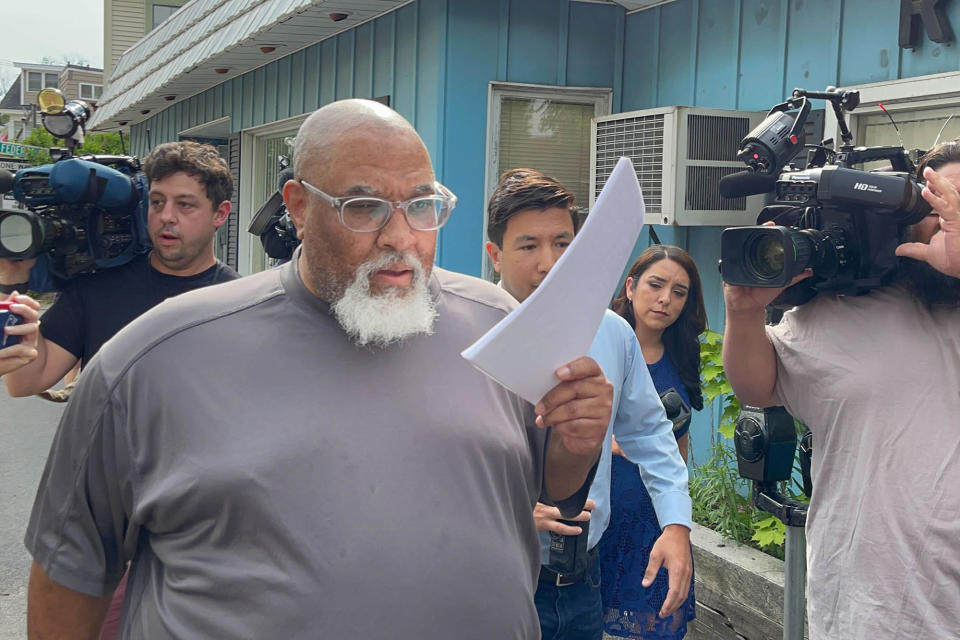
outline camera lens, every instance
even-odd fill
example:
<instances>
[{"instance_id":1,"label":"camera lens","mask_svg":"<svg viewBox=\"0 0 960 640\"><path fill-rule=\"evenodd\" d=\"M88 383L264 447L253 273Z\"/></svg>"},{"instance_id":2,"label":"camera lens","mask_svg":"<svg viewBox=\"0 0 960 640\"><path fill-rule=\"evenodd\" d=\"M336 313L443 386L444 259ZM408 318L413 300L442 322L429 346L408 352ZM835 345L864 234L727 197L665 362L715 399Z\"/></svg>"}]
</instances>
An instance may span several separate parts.
<instances>
[{"instance_id":1,"label":"camera lens","mask_svg":"<svg viewBox=\"0 0 960 640\"><path fill-rule=\"evenodd\" d=\"M773 279L778 277L783 271L785 264L785 250L780 237L770 234L763 234L753 239L748 250L748 259L750 268L760 277L766 279Z\"/></svg>"}]
</instances>

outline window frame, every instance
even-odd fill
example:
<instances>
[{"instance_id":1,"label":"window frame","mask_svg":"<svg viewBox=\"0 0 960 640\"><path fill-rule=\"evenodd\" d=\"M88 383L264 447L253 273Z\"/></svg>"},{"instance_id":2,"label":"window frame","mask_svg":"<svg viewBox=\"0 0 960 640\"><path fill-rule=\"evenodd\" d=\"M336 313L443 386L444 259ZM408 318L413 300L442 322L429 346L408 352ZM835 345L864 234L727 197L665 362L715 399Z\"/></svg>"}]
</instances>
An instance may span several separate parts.
<instances>
[{"instance_id":1,"label":"window frame","mask_svg":"<svg viewBox=\"0 0 960 640\"><path fill-rule=\"evenodd\" d=\"M258 173L263 160L259 153L264 140L291 131L296 131L311 113L309 112L282 120L246 129L241 132L240 149L240 174L238 220L238 242L237 261L238 271L243 275L253 274L255 242L259 245L260 239L246 231L253 216L262 203L254 203L255 177Z\"/></svg>"},{"instance_id":2,"label":"window frame","mask_svg":"<svg viewBox=\"0 0 960 640\"><path fill-rule=\"evenodd\" d=\"M99 100L102 95L103 85L101 84L85 82L78 82L78 97L83 100L92 100L94 101ZM91 87L91 97L84 97L83 92L84 87ZM93 96L94 91L92 90L95 88L100 88L100 96Z\"/></svg>"},{"instance_id":3,"label":"window frame","mask_svg":"<svg viewBox=\"0 0 960 640\"><path fill-rule=\"evenodd\" d=\"M559 100L581 104L594 104L594 117L610 115L613 101L613 89L608 87L593 87L546 85L490 81L488 86L485 173L482 209L483 213L483 241L480 248L482 256L482 275L489 280L493 277L493 268L485 249L488 218L487 205L499 178L499 156L501 104L504 98Z\"/></svg>"},{"instance_id":4,"label":"window frame","mask_svg":"<svg viewBox=\"0 0 960 640\"><path fill-rule=\"evenodd\" d=\"M26 92L37 92L41 91L44 87L44 72L38 71L26 71ZM31 87L31 80L30 82L32 76L36 76L39 77L39 88L35 89Z\"/></svg>"},{"instance_id":5,"label":"window frame","mask_svg":"<svg viewBox=\"0 0 960 640\"><path fill-rule=\"evenodd\" d=\"M164 22L168 18L178 11L182 6L182 4L170 4L167 2L160 1L158 2L152 2L148 3L149 11L149 22L147 31L148 33ZM156 20L155 12L157 7L170 8L174 10L165 19L158 22Z\"/></svg>"}]
</instances>

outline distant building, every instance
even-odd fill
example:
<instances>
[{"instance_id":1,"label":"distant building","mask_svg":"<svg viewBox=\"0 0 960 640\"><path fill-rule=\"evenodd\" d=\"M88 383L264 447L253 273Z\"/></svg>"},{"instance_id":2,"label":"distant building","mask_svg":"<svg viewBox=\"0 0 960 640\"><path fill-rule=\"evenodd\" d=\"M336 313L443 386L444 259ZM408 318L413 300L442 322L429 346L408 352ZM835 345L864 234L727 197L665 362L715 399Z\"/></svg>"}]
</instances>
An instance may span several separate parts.
<instances>
[{"instance_id":1,"label":"distant building","mask_svg":"<svg viewBox=\"0 0 960 640\"><path fill-rule=\"evenodd\" d=\"M187 0L104 0L104 78L109 79L118 60L123 53L174 13Z\"/></svg>"},{"instance_id":2,"label":"distant building","mask_svg":"<svg viewBox=\"0 0 960 640\"><path fill-rule=\"evenodd\" d=\"M8 116L7 122L0 126L0 139L17 140L27 136L34 127L40 125L40 115L36 109L37 99L40 91L47 88L58 88L64 95L67 100L81 99L94 103L100 99L103 91L103 69L72 64L60 65L25 63L17 62L13 64L22 70L4 96L0 100L0 114Z\"/></svg>"}]
</instances>

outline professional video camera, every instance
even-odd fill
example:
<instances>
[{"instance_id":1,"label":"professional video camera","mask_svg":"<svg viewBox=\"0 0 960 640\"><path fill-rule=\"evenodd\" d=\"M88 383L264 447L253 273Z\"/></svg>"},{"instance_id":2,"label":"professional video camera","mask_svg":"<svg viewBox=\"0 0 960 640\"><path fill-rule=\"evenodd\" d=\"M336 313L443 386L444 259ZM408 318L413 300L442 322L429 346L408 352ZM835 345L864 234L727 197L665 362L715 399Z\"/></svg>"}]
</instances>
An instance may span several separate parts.
<instances>
[{"instance_id":1,"label":"professional video camera","mask_svg":"<svg viewBox=\"0 0 960 640\"><path fill-rule=\"evenodd\" d=\"M260 237L262 245L267 256L279 261L288 261L292 256L293 252L300 243L295 226L290 218L281 193L284 184L293 177L293 170L289 166L289 159L285 156L278 156L278 162L280 170L278 175L277 190L260 208L253 217L248 227L248 232Z\"/></svg>"},{"instance_id":2,"label":"professional video camera","mask_svg":"<svg viewBox=\"0 0 960 640\"><path fill-rule=\"evenodd\" d=\"M795 89L788 100L773 107L765 120L743 139L738 156L749 169L723 178L720 184L721 196L732 198L774 191L773 203L762 210L757 224L772 220L776 225L726 228L721 237L721 273L725 283L755 287L782 287L807 268L812 268L813 276L786 289L773 304L791 306L805 303L821 291L858 295L888 283L898 264L895 247L906 240L905 228L923 219L932 208L921 196L922 187L916 182L914 161L902 146L854 147L843 115L859 105L859 92L828 89L822 93ZM806 169L798 170L789 163L805 145L803 128L814 98L829 101L835 111L843 144L834 151L831 139L809 148ZM853 168L861 163L888 159L891 170L869 172ZM800 109L795 118L786 112Z\"/></svg>"},{"instance_id":3,"label":"professional video camera","mask_svg":"<svg viewBox=\"0 0 960 640\"><path fill-rule=\"evenodd\" d=\"M66 149L50 149L52 163L19 170L14 174L0 170L0 192L13 191L13 197L27 209L0 211L0 258L25 259L49 253L51 270L56 277L68 278L81 273L123 264L150 247L147 229L148 185L137 158L125 156L74 156L75 146L82 143L86 122L91 112L89 104L78 100L67 102L57 89L44 89L38 98L44 127L53 135L64 140Z\"/></svg>"}]
</instances>

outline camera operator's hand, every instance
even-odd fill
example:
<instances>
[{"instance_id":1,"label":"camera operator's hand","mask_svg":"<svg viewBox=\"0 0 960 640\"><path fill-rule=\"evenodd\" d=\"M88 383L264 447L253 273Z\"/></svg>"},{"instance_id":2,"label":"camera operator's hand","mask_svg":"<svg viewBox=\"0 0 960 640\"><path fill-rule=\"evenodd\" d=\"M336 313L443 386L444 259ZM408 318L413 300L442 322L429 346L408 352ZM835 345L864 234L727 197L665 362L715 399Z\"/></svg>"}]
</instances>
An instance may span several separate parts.
<instances>
[{"instance_id":1,"label":"camera operator's hand","mask_svg":"<svg viewBox=\"0 0 960 640\"><path fill-rule=\"evenodd\" d=\"M39 331L39 304L28 296L14 293L7 299L16 303L11 306L10 310L23 318L23 322L18 325L2 328L5 334L20 336L19 344L0 349L0 375L4 375L25 366L37 358L38 354L37 346Z\"/></svg>"},{"instance_id":2,"label":"camera operator's hand","mask_svg":"<svg viewBox=\"0 0 960 640\"><path fill-rule=\"evenodd\" d=\"M30 269L34 266L37 259L33 258L22 260L17 260L0 258L0 285L16 285L29 282Z\"/></svg>"},{"instance_id":3,"label":"camera operator's hand","mask_svg":"<svg viewBox=\"0 0 960 640\"><path fill-rule=\"evenodd\" d=\"M582 532L582 528L567 525L559 521L562 517L558 508L538 502L535 507L533 513L537 531L547 531L563 535L578 535ZM579 522L588 521L591 516L590 512L595 508L596 504L592 499L588 499L584 505L584 509L577 517L567 520L574 520Z\"/></svg>"},{"instance_id":4,"label":"camera operator's hand","mask_svg":"<svg viewBox=\"0 0 960 640\"><path fill-rule=\"evenodd\" d=\"M768 305L787 288L813 275L812 269L806 269L792 279L788 287L776 288L748 287L723 283L723 291L726 310L728 314L746 314L763 312Z\"/></svg>"},{"instance_id":5,"label":"camera operator's hand","mask_svg":"<svg viewBox=\"0 0 960 640\"><path fill-rule=\"evenodd\" d=\"M658 614L660 618L668 617L687 599L693 570L690 542L690 530L681 525L675 524L666 526L652 548L647 566L645 570L642 585L649 588L661 567L667 570L669 589L663 604Z\"/></svg>"},{"instance_id":6,"label":"camera operator's hand","mask_svg":"<svg viewBox=\"0 0 960 640\"><path fill-rule=\"evenodd\" d=\"M922 194L932 207L935 213L931 218L939 216L939 226L930 225L931 236L927 242L911 242L902 244L896 248L896 255L916 259L927 263L935 269L949 276L960 278L960 194L952 182L928 166L924 171L923 176L927 182ZM926 226L926 220L915 226L922 229Z\"/></svg>"}]
</instances>

